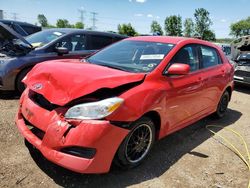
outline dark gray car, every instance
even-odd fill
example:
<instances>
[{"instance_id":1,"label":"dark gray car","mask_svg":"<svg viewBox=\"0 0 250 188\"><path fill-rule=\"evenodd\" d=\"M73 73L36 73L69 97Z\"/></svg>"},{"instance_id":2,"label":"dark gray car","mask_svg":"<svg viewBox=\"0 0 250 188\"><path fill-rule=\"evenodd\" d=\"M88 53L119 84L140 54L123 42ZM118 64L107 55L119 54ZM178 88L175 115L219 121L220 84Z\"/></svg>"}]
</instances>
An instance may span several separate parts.
<instances>
[{"instance_id":1,"label":"dark gray car","mask_svg":"<svg viewBox=\"0 0 250 188\"><path fill-rule=\"evenodd\" d=\"M6 20L0 19L0 22L8 26L12 29L18 33L23 36L27 36L40 31L43 29L40 27L29 23L23 22L12 20Z\"/></svg>"},{"instance_id":2,"label":"dark gray car","mask_svg":"<svg viewBox=\"0 0 250 188\"><path fill-rule=\"evenodd\" d=\"M24 86L21 81L34 65L47 60L62 59L81 59L112 43L127 37L121 35L110 33L92 31L88 31L80 29L50 29L39 32L24 38L5 25L0 23L0 90L16 90L22 93Z\"/></svg>"},{"instance_id":3,"label":"dark gray car","mask_svg":"<svg viewBox=\"0 0 250 188\"><path fill-rule=\"evenodd\" d=\"M248 52L249 53L244 53L240 55L239 56L236 62L235 66L235 70L234 79L235 83L240 83L250 85L250 53Z\"/></svg>"}]
</instances>

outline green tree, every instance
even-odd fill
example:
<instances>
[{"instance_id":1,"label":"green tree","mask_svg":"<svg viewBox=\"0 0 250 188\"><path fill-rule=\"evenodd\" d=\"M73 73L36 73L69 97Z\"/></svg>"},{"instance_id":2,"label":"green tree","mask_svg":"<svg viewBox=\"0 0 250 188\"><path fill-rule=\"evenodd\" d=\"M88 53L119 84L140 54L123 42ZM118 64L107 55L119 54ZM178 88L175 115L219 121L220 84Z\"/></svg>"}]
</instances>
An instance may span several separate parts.
<instances>
[{"instance_id":1,"label":"green tree","mask_svg":"<svg viewBox=\"0 0 250 188\"><path fill-rule=\"evenodd\" d=\"M204 32L205 40L212 41L216 41L216 37L214 32L211 30L207 30Z\"/></svg>"},{"instance_id":2,"label":"green tree","mask_svg":"<svg viewBox=\"0 0 250 188\"><path fill-rule=\"evenodd\" d=\"M132 36L136 36L137 34L137 33L130 23L126 24L124 24L120 25L119 23L118 28L118 33L123 35Z\"/></svg>"},{"instance_id":3,"label":"green tree","mask_svg":"<svg viewBox=\"0 0 250 188\"><path fill-rule=\"evenodd\" d=\"M156 33L160 35L163 35L163 31L161 26L160 25L157 21L152 21L151 26L151 31L152 33Z\"/></svg>"},{"instance_id":4,"label":"green tree","mask_svg":"<svg viewBox=\"0 0 250 188\"><path fill-rule=\"evenodd\" d=\"M56 26L54 25L49 24L47 27L48 28L56 28Z\"/></svg>"},{"instance_id":5,"label":"green tree","mask_svg":"<svg viewBox=\"0 0 250 188\"><path fill-rule=\"evenodd\" d=\"M74 27L80 29L84 29L84 24L81 22L77 22Z\"/></svg>"},{"instance_id":6,"label":"green tree","mask_svg":"<svg viewBox=\"0 0 250 188\"><path fill-rule=\"evenodd\" d=\"M210 29L211 24L212 26L212 22L210 18L209 19L209 14L210 14L206 9L202 8L197 8L199 9L196 9L194 14L195 20L195 34L202 38L200 39L206 40L210 37L211 37L210 35L212 31Z\"/></svg>"},{"instance_id":7,"label":"green tree","mask_svg":"<svg viewBox=\"0 0 250 188\"><path fill-rule=\"evenodd\" d=\"M48 25L48 21L44 14L39 14L37 17L38 22L39 22L42 27L47 27Z\"/></svg>"},{"instance_id":8,"label":"green tree","mask_svg":"<svg viewBox=\"0 0 250 188\"><path fill-rule=\"evenodd\" d=\"M64 19L58 19L56 25L58 28L70 28L73 27L69 24L68 20Z\"/></svg>"},{"instance_id":9,"label":"green tree","mask_svg":"<svg viewBox=\"0 0 250 188\"><path fill-rule=\"evenodd\" d=\"M232 23L230 27L231 33L230 31L230 35L231 35L237 38L238 37L244 36L245 35L249 35L250 33L250 17L246 18L248 19L244 19L239 21L235 23Z\"/></svg>"},{"instance_id":10,"label":"green tree","mask_svg":"<svg viewBox=\"0 0 250 188\"><path fill-rule=\"evenodd\" d=\"M164 27L166 34L166 35L173 36L182 36L182 20L181 16L177 15L179 16L174 15L172 16L166 17L165 22L165 29Z\"/></svg>"},{"instance_id":11,"label":"green tree","mask_svg":"<svg viewBox=\"0 0 250 188\"><path fill-rule=\"evenodd\" d=\"M184 31L184 36L187 37L192 37L194 34L194 23L192 19L190 18L186 18L184 21L184 29L183 33Z\"/></svg>"}]
</instances>

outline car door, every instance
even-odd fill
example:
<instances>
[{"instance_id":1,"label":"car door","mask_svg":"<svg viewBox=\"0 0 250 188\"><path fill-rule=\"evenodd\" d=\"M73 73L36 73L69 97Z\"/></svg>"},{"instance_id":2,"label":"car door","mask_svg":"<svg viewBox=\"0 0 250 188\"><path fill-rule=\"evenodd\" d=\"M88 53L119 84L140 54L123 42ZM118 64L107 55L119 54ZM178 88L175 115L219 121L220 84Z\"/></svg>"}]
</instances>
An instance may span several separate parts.
<instances>
[{"instance_id":1,"label":"car door","mask_svg":"<svg viewBox=\"0 0 250 188\"><path fill-rule=\"evenodd\" d=\"M225 86L227 81L226 76L226 71L222 63L222 60L219 54L219 52L215 48L203 45L200 45L201 63L201 69L203 74L204 88L204 92L203 94L204 98L203 102L207 107L207 112L208 112L214 109L217 105L217 103L222 93L221 93Z\"/></svg>"},{"instance_id":2,"label":"car door","mask_svg":"<svg viewBox=\"0 0 250 188\"><path fill-rule=\"evenodd\" d=\"M66 59L80 59L85 57L91 53L86 49L86 35L84 34L74 34L72 35L66 36L60 40L56 43L54 48L63 47L67 48L69 52L68 54L64 54L61 58Z\"/></svg>"},{"instance_id":3,"label":"car door","mask_svg":"<svg viewBox=\"0 0 250 188\"><path fill-rule=\"evenodd\" d=\"M200 64L198 54L198 45L192 44L194 45L189 45L185 46L179 50L170 62L170 66L175 63L181 63L190 65L190 73L186 75L182 75L176 76L175 75L167 76L167 81L169 85L166 94L166 108L167 110L166 115L168 118L168 123L172 129L178 129L179 126L183 125L188 122L191 121L200 115L202 111L205 107L203 103L203 98L202 94L203 90L203 75L200 69Z\"/></svg>"},{"instance_id":4,"label":"car door","mask_svg":"<svg viewBox=\"0 0 250 188\"><path fill-rule=\"evenodd\" d=\"M87 49L87 40L88 36L87 34L83 34L79 33L81 34L75 34L67 35L59 39L45 48L43 53L39 56L42 56L42 61L48 60L61 59L81 59L93 53L94 51ZM63 47L68 49L68 53L66 54L59 54L56 49L60 47Z\"/></svg>"}]
</instances>

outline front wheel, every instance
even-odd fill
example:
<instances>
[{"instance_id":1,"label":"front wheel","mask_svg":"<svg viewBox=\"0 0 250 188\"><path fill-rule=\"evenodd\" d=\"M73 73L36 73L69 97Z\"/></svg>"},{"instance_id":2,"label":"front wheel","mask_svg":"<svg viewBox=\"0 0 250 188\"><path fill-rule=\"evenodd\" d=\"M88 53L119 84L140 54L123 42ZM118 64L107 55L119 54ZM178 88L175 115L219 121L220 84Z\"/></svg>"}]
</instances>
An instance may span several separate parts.
<instances>
[{"instance_id":1,"label":"front wheel","mask_svg":"<svg viewBox=\"0 0 250 188\"><path fill-rule=\"evenodd\" d=\"M154 143L155 137L155 127L153 122L150 118L144 117L137 121L132 124L132 129L120 146L117 152L115 161L117 165L123 168L131 168L136 166L140 164L145 158L148 154L152 147Z\"/></svg>"},{"instance_id":2,"label":"front wheel","mask_svg":"<svg viewBox=\"0 0 250 188\"><path fill-rule=\"evenodd\" d=\"M230 96L228 92L229 91L225 91L221 97L221 98L217 107L217 109L215 113L216 117L218 118L222 118L225 114L227 110L228 105L230 97Z\"/></svg>"},{"instance_id":3,"label":"front wheel","mask_svg":"<svg viewBox=\"0 0 250 188\"><path fill-rule=\"evenodd\" d=\"M24 91L26 87L24 83L22 83L23 78L24 78L31 69L29 68L27 69L25 69L21 71L17 77L16 82L16 89L19 94L20 94Z\"/></svg>"}]
</instances>

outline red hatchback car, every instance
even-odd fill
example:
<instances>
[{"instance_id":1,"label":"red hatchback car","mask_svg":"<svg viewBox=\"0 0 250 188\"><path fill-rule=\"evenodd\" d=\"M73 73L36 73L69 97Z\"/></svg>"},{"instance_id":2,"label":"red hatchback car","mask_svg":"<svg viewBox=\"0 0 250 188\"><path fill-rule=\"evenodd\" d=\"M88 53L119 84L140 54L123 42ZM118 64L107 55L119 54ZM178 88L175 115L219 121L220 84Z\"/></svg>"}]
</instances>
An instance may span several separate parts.
<instances>
[{"instance_id":1,"label":"red hatchback car","mask_svg":"<svg viewBox=\"0 0 250 188\"><path fill-rule=\"evenodd\" d=\"M225 114L233 89L233 67L218 47L208 42L196 39L176 37L146 36L125 39L110 46L82 61L74 60L65 60L49 61L36 65L30 73L24 79L27 88L20 99L20 107L16 119L18 129L28 142L40 151L45 158L61 166L76 172L85 173L104 173L108 172L113 161L121 167L129 168L136 166L142 162L148 154L155 141L164 137L213 113L220 117Z\"/></svg>"}]
</instances>

